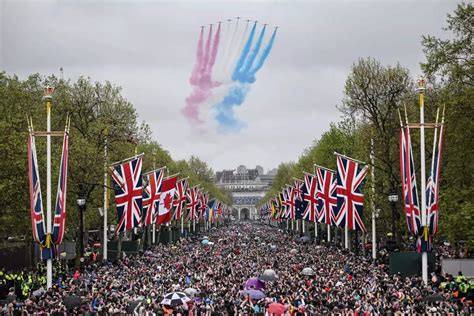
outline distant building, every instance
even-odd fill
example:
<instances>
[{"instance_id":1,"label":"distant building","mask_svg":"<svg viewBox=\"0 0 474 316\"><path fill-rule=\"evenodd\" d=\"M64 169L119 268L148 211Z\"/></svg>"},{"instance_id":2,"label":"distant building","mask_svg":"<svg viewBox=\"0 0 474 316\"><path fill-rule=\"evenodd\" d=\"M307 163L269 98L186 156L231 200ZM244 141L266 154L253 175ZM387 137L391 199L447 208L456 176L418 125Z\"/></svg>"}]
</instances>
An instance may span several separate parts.
<instances>
[{"instance_id":1,"label":"distant building","mask_svg":"<svg viewBox=\"0 0 474 316\"><path fill-rule=\"evenodd\" d=\"M236 169L226 170L216 172L215 179L217 186L231 193L233 201L232 206L234 210L234 215L239 219L257 219L258 216L255 204L260 200L271 187L275 175L265 174L263 167L258 166L254 169L249 169L243 165L239 165Z\"/></svg>"}]
</instances>

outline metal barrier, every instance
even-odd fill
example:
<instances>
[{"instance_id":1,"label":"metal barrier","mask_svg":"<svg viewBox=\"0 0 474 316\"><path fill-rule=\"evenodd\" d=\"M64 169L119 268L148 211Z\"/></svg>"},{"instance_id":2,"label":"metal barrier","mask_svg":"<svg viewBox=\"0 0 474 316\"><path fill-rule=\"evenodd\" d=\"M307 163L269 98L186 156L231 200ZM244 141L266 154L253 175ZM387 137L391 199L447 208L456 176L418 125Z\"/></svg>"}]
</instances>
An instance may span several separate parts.
<instances>
[{"instance_id":1,"label":"metal barrier","mask_svg":"<svg viewBox=\"0 0 474 316\"><path fill-rule=\"evenodd\" d=\"M469 277L474 277L474 259L441 259L441 261L442 271L453 275L458 275L459 270L460 271L462 272L464 276Z\"/></svg>"}]
</instances>

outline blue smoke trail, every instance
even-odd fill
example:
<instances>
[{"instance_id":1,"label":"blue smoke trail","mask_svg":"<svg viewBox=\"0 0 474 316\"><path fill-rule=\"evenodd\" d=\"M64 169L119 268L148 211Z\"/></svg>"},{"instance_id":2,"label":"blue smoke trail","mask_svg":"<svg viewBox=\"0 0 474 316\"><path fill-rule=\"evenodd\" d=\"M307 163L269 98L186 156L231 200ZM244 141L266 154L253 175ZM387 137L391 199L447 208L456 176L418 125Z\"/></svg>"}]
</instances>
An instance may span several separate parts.
<instances>
[{"instance_id":1,"label":"blue smoke trail","mask_svg":"<svg viewBox=\"0 0 474 316\"><path fill-rule=\"evenodd\" d=\"M260 35L256 44L252 52L247 59L245 63L245 66L243 70L239 72L239 76L238 76L237 80L241 82L245 82L248 76L250 68L252 67L255 60L260 50L260 48L262 44L265 32L266 26L264 26L261 31Z\"/></svg>"},{"instance_id":2,"label":"blue smoke trail","mask_svg":"<svg viewBox=\"0 0 474 316\"><path fill-rule=\"evenodd\" d=\"M270 40L263 51L256 63L254 63L262 44L265 30L265 26L261 32L256 45L250 55L249 54L256 28L256 22L251 31L248 39L232 75L232 80L235 82L223 100L215 106L217 114L216 118L219 124L220 132L238 132L244 127L243 123L238 121L234 116L233 107L242 105L250 89L250 85L256 81L255 75L262 67L270 53L276 36L276 28L273 33Z\"/></svg>"},{"instance_id":3,"label":"blue smoke trail","mask_svg":"<svg viewBox=\"0 0 474 316\"><path fill-rule=\"evenodd\" d=\"M277 29L275 29L273 33L269 42L265 48L257 63L253 68L253 69L248 72L246 80L247 83L253 83L256 81L255 74L256 74L258 70L260 70L269 54L272 48L276 35Z\"/></svg>"},{"instance_id":4,"label":"blue smoke trail","mask_svg":"<svg viewBox=\"0 0 474 316\"><path fill-rule=\"evenodd\" d=\"M219 123L221 132L237 132L243 128L244 124L235 119L233 109L234 106L240 106L244 101L249 90L249 85L243 85L239 83L231 88L227 96L224 97L223 101L216 105L217 114L216 117Z\"/></svg>"},{"instance_id":5,"label":"blue smoke trail","mask_svg":"<svg viewBox=\"0 0 474 316\"><path fill-rule=\"evenodd\" d=\"M252 28L247 41L237 63L233 73L232 76L232 81L236 81L239 75L240 70L244 64L251 47L255 33L257 22L255 22L253 27Z\"/></svg>"}]
</instances>

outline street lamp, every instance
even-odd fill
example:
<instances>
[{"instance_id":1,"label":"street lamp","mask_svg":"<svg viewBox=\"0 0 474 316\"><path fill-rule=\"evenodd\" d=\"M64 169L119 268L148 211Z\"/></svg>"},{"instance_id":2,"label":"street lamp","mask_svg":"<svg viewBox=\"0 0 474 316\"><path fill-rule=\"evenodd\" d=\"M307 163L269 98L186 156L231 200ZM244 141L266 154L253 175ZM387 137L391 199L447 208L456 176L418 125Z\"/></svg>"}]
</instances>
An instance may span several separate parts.
<instances>
[{"instance_id":1,"label":"street lamp","mask_svg":"<svg viewBox=\"0 0 474 316\"><path fill-rule=\"evenodd\" d=\"M396 204L398 200L398 195L394 193L392 193L388 196L388 200L391 206L392 212L392 233L393 239L395 242L396 238L396 220L397 216L396 211Z\"/></svg>"},{"instance_id":2,"label":"street lamp","mask_svg":"<svg viewBox=\"0 0 474 316\"><path fill-rule=\"evenodd\" d=\"M86 199L82 197L80 197L77 199L77 203L80 213L80 232L79 236L80 240L80 257L83 257L84 253L84 214L86 203Z\"/></svg>"}]
</instances>

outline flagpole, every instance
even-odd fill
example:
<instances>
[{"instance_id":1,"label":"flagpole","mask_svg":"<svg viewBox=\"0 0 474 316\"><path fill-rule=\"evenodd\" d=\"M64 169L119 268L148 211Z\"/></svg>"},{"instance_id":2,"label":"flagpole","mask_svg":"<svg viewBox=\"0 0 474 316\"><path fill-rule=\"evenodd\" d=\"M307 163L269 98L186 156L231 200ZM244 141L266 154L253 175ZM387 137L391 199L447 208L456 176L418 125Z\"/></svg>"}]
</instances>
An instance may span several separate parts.
<instances>
[{"instance_id":1,"label":"flagpole","mask_svg":"<svg viewBox=\"0 0 474 316\"><path fill-rule=\"evenodd\" d=\"M316 222L315 220L314 224L315 238L319 237L318 236L318 235L317 220Z\"/></svg>"},{"instance_id":2,"label":"flagpole","mask_svg":"<svg viewBox=\"0 0 474 316\"><path fill-rule=\"evenodd\" d=\"M347 217L346 220L346 224L344 229L345 239L345 244L344 248L347 249L349 248L349 239L348 241L349 237L348 230L347 224L348 226Z\"/></svg>"},{"instance_id":3,"label":"flagpole","mask_svg":"<svg viewBox=\"0 0 474 316\"><path fill-rule=\"evenodd\" d=\"M302 232L304 235L305 231L305 222L306 221L302 220Z\"/></svg>"},{"instance_id":4,"label":"flagpole","mask_svg":"<svg viewBox=\"0 0 474 316\"><path fill-rule=\"evenodd\" d=\"M371 163L371 169L372 185L371 190L372 188L372 199L371 203L372 209L372 256L373 260L376 260L376 251L377 247L376 242L376 219L375 198L375 170L374 172L375 166L374 145L374 140L375 139L371 138L371 151L370 155Z\"/></svg>"},{"instance_id":5,"label":"flagpole","mask_svg":"<svg viewBox=\"0 0 474 316\"><path fill-rule=\"evenodd\" d=\"M330 225L327 225L327 241L330 242L331 240L331 229Z\"/></svg>"},{"instance_id":6,"label":"flagpole","mask_svg":"<svg viewBox=\"0 0 474 316\"><path fill-rule=\"evenodd\" d=\"M424 114L424 94L426 81L422 78L417 81L418 85L419 98L420 112L420 149L421 171L421 206L422 224L422 228L424 232L422 238L425 238L426 243L427 225L426 202L426 181L425 158L425 137ZM422 278L425 285L427 285L428 281L428 254L425 246L422 253Z\"/></svg>"},{"instance_id":7,"label":"flagpole","mask_svg":"<svg viewBox=\"0 0 474 316\"><path fill-rule=\"evenodd\" d=\"M108 206L108 198L107 200L108 194L108 188L107 184L108 176L107 164L108 148L108 143L107 136L108 132L107 127L104 131L105 135L104 150L104 196L103 207L104 211L103 220L103 260L107 260L108 258L108 228L107 224L108 222L107 218Z\"/></svg>"},{"instance_id":8,"label":"flagpole","mask_svg":"<svg viewBox=\"0 0 474 316\"><path fill-rule=\"evenodd\" d=\"M153 214L151 214L152 216L152 222L153 220L152 229L152 244L154 245L156 242L156 224L154 220L153 219ZM156 148L153 148L152 152L153 158L153 168L155 172L156 170ZM152 210L152 208L150 205L150 210Z\"/></svg>"},{"instance_id":9,"label":"flagpole","mask_svg":"<svg viewBox=\"0 0 474 316\"><path fill-rule=\"evenodd\" d=\"M184 218L182 214L181 215L181 236L184 236Z\"/></svg>"},{"instance_id":10,"label":"flagpole","mask_svg":"<svg viewBox=\"0 0 474 316\"><path fill-rule=\"evenodd\" d=\"M52 226L51 201L51 117L52 95L54 88L50 87L46 87L45 92L43 99L46 103L47 119L47 198L46 202L47 210L47 218L46 225L47 233L46 239L47 246L51 240ZM47 289L52 288L52 258L47 258Z\"/></svg>"}]
</instances>

